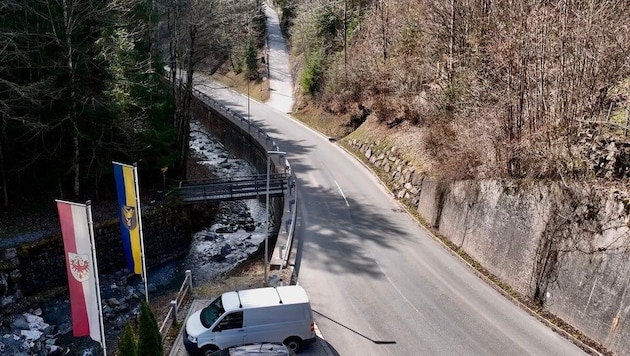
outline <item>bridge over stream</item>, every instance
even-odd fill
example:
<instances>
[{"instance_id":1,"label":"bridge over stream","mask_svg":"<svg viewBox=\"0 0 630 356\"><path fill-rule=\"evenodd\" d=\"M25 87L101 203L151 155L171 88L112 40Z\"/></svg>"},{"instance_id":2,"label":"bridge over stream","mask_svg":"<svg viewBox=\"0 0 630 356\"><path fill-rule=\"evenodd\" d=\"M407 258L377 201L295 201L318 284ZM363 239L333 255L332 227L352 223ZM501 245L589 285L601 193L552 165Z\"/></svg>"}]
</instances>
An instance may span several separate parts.
<instances>
[{"instance_id":1,"label":"bridge over stream","mask_svg":"<svg viewBox=\"0 0 630 356\"><path fill-rule=\"evenodd\" d=\"M177 199L184 204L190 204L206 202L236 200L253 199L266 196L268 186L269 197L278 197L282 196L286 193L290 193L291 186L289 180L290 175L283 173L274 173L268 175L258 175L235 177L230 179L208 180L180 181L177 187L170 191L166 196Z\"/></svg>"}]
</instances>

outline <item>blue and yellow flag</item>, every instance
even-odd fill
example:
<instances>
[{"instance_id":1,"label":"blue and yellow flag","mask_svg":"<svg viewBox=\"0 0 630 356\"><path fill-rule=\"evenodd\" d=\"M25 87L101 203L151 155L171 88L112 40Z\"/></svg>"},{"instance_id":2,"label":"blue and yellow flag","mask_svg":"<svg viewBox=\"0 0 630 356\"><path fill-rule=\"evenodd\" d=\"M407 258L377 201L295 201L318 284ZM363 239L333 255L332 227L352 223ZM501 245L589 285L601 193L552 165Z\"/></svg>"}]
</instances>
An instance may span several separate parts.
<instances>
[{"instance_id":1,"label":"blue and yellow flag","mask_svg":"<svg viewBox=\"0 0 630 356\"><path fill-rule=\"evenodd\" d=\"M138 193L136 189L136 167L114 162L114 174L117 191L119 213L120 217L120 224L122 243L126 258L128 269L133 273L142 275L143 270L140 217L140 210L138 202Z\"/></svg>"}]
</instances>

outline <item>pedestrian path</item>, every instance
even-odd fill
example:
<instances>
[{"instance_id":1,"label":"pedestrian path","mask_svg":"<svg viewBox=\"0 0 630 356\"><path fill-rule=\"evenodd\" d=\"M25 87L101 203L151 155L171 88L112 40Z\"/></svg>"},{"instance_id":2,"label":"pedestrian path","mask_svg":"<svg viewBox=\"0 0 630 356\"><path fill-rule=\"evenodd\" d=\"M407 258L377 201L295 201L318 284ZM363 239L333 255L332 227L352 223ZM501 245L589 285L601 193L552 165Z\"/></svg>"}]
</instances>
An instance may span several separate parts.
<instances>
[{"instance_id":1,"label":"pedestrian path","mask_svg":"<svg viewBox=\"0 0 630 356\"><path fill-rule=\"evenodd\" d=\"M189 356L184 346L183 341L183 331L185 327L185 322L190 315L208 305L212 300L208 299L194 299L190 308L189 309L179 334L174 343L168 356Z\"/></svg>"},{"instance_id":2,"label":"pedestrian path","mask_svg":"<svg viewBox=\"0 0 630 356\"><path fill-rule=\"evenodd\" d=\"M266 60L269 76L270 97L266 104L275 108L282 112L291 113L293 105L293 83L290 66L289 56L285 38L281 32L278 15L268 4L264 4L266 18L267 44L267 56Z\"/></svg>"},{"instance_id":3,"label":"pedestrian path","mask_svg":"<svg viewBox=\"0 0 630 356\"><path fill-rule=\"evenodd\" d=\"M168 198L173 197L183 204L191 204L208 202L213 201L220 201L254 199L267 196L272 197L282 197L289 192L290 187L288 181L288 175L284 173L274 173L267 176L263 175L240 176L227 179L181 181L177 187L166 194Z\"/></svg>"}]
</instances>

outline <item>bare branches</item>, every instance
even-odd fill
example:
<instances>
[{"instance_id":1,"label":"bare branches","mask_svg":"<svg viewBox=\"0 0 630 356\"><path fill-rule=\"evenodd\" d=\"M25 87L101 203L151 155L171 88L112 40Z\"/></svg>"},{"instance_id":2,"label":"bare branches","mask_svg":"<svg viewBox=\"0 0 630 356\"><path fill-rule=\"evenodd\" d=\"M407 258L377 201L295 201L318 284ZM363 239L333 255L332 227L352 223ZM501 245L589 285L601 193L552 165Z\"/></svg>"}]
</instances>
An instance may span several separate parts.
<instances>
[{"instance_id":1,"label":"bare branches","mask_svg":"<svg viewBox=\"0 0 630 356\"><path fill-rule=\"evenodd\" d=\"M630 91L620 89L630 76L630 33L626 19L630 16L630 3L617 0L568 0L553 2L539 0L511 1L467 0L439 1L377 0L371 9L352 21L360 21L360 31L350 39L347 60L328 54L319 91L313 96L337 111L360 104L386 123L403 120L441 131L447 124L457 134L454 138L465 150L453 153L453 145L442 145L446 149L436 153L435 159L461 154L455 161L466 161L473 150L478 166L472 171L489 172L497 176L572 176L568 169L579 166L570 151L582 119L602 120L612 101L623 100L630 104ZM303 62L308 63L307 52L317 41L306 42L302 39L318 35L315 17L318 4L333 2L319 1L300 8L293 29L293 50L304 54Z\"/></svg>"}]
</instances>

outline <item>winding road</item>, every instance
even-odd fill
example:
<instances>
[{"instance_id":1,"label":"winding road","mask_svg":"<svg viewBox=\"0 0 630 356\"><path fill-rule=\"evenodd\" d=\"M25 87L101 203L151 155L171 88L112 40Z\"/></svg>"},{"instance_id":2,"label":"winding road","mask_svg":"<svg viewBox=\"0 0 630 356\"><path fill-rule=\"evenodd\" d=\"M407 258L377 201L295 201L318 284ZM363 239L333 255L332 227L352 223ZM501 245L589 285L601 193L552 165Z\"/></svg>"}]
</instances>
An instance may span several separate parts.
<instances>
[{"instance_id":1,"label":"winding road","mask_svg":"<svg viewBox=\"0 0 630 356\"><path fill-rule=\"evenodd\" d=\"M270 101L281 105L267 105L250 100L251 119L266 131L287 155L297 179L298 215L294 253L298 281L308 292L320 331L334 354L345 355L579 355L584 353L579 348L509 300L480 278L462 261L451 253L408 214L367 168L341 148L286 114L286 101ZM246 116L247 110L247 97L227 89L211 85L196 86L224 105ZM274 73L290 73L286 70L270 71L272 81ZM281 80L269 82L277 87L283 85ZM270 68L274 61L270 56ZM196 79L196 85L204 81Z\"/></svg>"}]
</instances>

